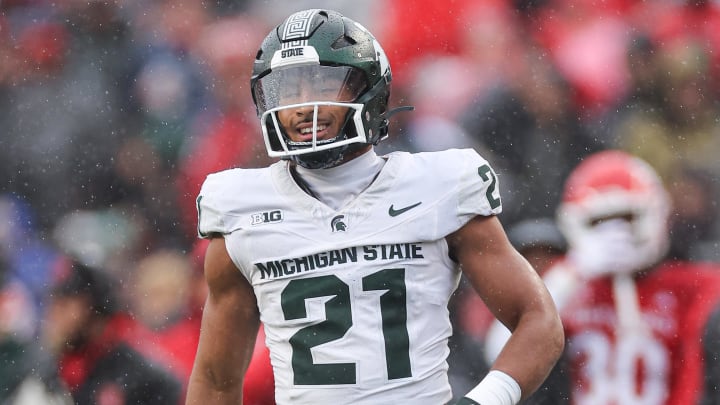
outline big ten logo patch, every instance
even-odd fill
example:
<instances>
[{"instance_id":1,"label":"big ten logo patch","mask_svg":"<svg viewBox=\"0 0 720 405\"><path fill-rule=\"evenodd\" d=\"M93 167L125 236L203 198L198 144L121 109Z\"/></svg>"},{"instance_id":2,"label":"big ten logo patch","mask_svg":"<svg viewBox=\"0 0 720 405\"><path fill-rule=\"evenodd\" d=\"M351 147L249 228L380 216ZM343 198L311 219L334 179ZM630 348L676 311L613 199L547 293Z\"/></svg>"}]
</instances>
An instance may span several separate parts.
<instances>
[{"instance_id":1,"label":"big ten logo patch","mask_svg":"<svg viewBox=\"0 0 720 405\"><path fill-rule=\"evenodd\" d=\"M274 211L269 211L251 214L251 225L256 225L281 222L283 219L283 214L281 210L272 210Z\"/></svg>"}]
</instances>

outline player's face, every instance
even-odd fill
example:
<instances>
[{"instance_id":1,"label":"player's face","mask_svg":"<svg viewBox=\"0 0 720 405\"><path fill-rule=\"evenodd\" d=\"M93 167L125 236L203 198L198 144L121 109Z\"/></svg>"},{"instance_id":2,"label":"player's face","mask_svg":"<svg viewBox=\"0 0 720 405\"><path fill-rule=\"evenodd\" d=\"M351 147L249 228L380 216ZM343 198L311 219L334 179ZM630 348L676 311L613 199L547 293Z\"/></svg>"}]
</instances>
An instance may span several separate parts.
<instances>
[{"instance_id":1,"label":"player's face","mask_svg":"<svg viewBox=\"0 0 720 405\"><path fill-rule=\"evenodd\" d=\"M317 121L317 141L331 139L337 136L343 127L351 108L339 105L328 105L322 103L352 103L366 87L363 74L348 67L331 67L318 65L298 67L273 72L259 81L255 89L261 111L277 107L277 117L286 135L293 142L311 142L313 138L314 121Z\"/></svg>"},{"instance_id":2,"label":"player's face","mask_svg":"<svg viewBox=\"0 0 720 405\"><path fill-rule=\"evenodd\" d=\"M299 107L278 111L278 118L285 131L289 139L296 142L311 142L313 138L313 126L314 106L310 105L305 105ZM317 140L331 139L337 136L340 132L349 109L350 108L338 106L319 106L317 114Z\"/></svg>"}]
</instances>

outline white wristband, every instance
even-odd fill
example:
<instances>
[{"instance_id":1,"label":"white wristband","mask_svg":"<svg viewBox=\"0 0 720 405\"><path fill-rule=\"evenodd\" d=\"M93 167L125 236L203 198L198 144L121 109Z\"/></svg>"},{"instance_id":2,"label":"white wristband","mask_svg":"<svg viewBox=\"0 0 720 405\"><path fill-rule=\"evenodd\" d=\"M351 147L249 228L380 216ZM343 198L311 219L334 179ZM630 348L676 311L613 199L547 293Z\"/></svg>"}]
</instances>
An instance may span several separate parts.
<instances>
[{"instance_id":1,"label":"white wristband","mask_svg":"<svg viewBox=\"0 0 720 405\"><path fill-rule=\"evenodd\" d=\"M498 370L491 370L478 385L465 395L465 397L472 400L481 405L515 405L521 400L521 389L518 383L510 375Z\"/></svg>"}]
</instances>

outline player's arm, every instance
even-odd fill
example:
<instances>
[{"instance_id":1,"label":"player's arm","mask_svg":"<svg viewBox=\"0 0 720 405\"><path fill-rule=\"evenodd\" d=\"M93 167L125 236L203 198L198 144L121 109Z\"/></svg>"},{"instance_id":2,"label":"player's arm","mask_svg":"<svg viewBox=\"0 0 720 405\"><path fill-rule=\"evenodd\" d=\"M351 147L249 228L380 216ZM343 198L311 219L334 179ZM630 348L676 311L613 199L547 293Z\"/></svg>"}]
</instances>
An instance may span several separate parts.
<instances>
[{"instance_id":1,"label":"player's arm","mask_svg":"<svg viewBox=\"0 0 720 405\"><path fill-rule=\"evenodd\" d=\"M236 267L228 255L223 237L212 238L205 255L205 275L209 290L203 314L199 344L194 366L189 383L186 405L224 404L241 405L244 376L252 356L259 325L259 317L255 295L250 284Z\"/></svg>"},{"instance_id":2,"label":"player's arm","mask_svg":"<svg viewBox=\"0 0 720 405\"><path fill-rule=\"evenodd\" d=\"M560 319L552 299L539 276L525 259L511 245L498 219L494 216L477 216L460 229L447 237L451 257L459 263L463 272L473 287L496 317L511 331L512 335L491 368L503 373L491 373L493 377L511 377L510 385L520 388L522 398L526 398L537 389L548 375L560 356L564 346L564 334ZM492 390L509 381L495 381L491 384L484 381L470 393L483 394L488 387ZM493 402L499 404L518 402L519 398L512 394L505 401ZM476 402L465 400L467 404L480 403L477 395L470 395Z\"/></svg>"}]
</instances>

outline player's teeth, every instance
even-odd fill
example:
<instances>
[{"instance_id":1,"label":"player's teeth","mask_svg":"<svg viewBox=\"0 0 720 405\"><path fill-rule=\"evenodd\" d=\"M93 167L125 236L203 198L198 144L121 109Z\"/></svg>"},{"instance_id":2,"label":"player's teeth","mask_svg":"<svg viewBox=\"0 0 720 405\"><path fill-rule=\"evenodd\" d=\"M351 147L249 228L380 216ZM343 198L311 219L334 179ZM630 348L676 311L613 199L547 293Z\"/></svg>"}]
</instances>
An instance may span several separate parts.
<instances>
[{"instance_id":1,"label":"player's teeth","mask_svg":"<svg viewBox=\"0 0 720 405\"><path fill-rule=\"evenodd\" d=\"M312 132L312 128L304 128L299 131L303 134L313 133ZM317 131L319 132L326 129L328 127L324 125L320 125L317 127Z\"/></svg>"}]
</instances>

